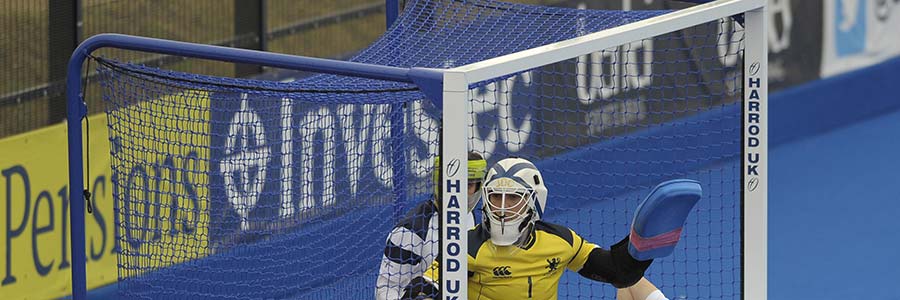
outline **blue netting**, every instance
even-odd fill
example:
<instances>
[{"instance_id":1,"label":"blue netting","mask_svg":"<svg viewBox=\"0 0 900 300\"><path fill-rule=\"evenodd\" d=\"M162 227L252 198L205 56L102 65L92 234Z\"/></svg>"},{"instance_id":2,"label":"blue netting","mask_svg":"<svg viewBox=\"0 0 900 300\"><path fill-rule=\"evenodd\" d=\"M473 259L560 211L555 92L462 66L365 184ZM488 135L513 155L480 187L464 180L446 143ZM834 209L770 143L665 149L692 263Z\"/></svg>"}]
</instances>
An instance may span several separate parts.
<instances>
[{"instance_id":1,"label":"blue netting","mask_svg":"<svg viewBox=\"0 0 900 300\"><path fill-rule=\"evenodd\" d=\"M243 298L353 299L374 297L377 284L383 291L402 289L401 283L377 280L381 260L429 262L437 250L429 226L430 176L438 149L438 111L414 85L324 74L289 83L215 77L167 71L100 58L110 130L121 294L128 298ZM740 289L740 111L742 32L730 20L723 20L605 50L481 83L470 90L471 119L446 122L442 126L468 126L471 130L469 148L486 156L490 164L511 154L533 160L542 171L550 191L546 220L571 227L588 240L607 247L625 236L632 211L643 195L659 181L678 177L695 178L704 184L705 197L685 228L685 236L674 256L655 262L647 277L673 299L740 299ZM565 9L486 1L412 0L390 31L351 61L393 66L445 68L458 66L594 32L666 13L662 11L625 12ZM570 274L564 277L559 289L559 298L615 298L612 287ZM409 276L419 272L413 263L386 268L387 276ZM399 230L395 240L385 241L391 232Z\"/></svg>"}]
</instances>

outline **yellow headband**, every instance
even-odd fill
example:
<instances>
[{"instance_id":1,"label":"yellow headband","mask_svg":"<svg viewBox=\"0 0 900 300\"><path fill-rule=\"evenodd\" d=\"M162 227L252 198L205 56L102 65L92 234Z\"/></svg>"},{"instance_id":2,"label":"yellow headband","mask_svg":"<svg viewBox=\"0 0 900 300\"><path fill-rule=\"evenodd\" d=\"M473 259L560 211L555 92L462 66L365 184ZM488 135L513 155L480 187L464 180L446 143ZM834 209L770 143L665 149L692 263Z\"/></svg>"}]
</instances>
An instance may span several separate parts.
<instances>
[{"instance_id":1,"label":"yellow headband","mask_svg":"<svg viewBox=\"0 0 900 300\"><path fill-rule=\"evenodd\" d=\"M487 162L483 158L478 160L468 160L468 180L483 180L486 173Z\"/></svg>"}]
</instances>

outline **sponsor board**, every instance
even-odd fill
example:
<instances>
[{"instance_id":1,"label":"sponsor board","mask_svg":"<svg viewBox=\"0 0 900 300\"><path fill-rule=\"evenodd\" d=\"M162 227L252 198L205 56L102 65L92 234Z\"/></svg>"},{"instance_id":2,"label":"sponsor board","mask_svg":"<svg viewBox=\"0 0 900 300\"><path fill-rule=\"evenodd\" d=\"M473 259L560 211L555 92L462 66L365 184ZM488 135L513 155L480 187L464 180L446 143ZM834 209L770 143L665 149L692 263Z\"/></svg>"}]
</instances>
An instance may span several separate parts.
<instances>
[{"instance_id":1,"label":"sponsor board","mask_svg":"<svg viewBox=\"0 0 900 300\"><path fill-rule=\"evenodd\" d=\"M900 0L830 0L824 1L823 46L821 77L827 77L873 65L900 55L900 39L897 39L897 28L900 28Z\"/></svg>"},{"instance_id":2,"label":"sponsor board","mask_svg":"<svg viewBox=\"0 0 900 300\"><path fill-rule=\"evenodd\" d=\"M109 125L112 129L111 144L111 165L114 187L116 224L121 224L117 229L122 251L122 276L128 277L208 255L209 210L209 98L206 92L186 90L177 93L127 106L109 112ZM159 259L145 260L148 255L156 255Z\"/></svg>"},{"instance_id":3,"label":"sponsor board","mask_svg":"<svg viewBox=\"0 0 900 300\"><path fill-rule=\"evenodd\" d=\"M3 236L0 240L0 280L0 293L3 299L49 299L62 297L71 293L71 244L70 205L67 170L68 166L65 124L59 124L38 130L0 140L0 202L0 230ZM92 146L90 155L91 167L87 177L88 191L92 193L93 213L85 215L87 268L87 281L90 288L115 282L117 278L115 232L114 223L112 174L109 168L110 157L105 114L90 117L90 131L86 133Z\"/></svg>"}]
</instances>

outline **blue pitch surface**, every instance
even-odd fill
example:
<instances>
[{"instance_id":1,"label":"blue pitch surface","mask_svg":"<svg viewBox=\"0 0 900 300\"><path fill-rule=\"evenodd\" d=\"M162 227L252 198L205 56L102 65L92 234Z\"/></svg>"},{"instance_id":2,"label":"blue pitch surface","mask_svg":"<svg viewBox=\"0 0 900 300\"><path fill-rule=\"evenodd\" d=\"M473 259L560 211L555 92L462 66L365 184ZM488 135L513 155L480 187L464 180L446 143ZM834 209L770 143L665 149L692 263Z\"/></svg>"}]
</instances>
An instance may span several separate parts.
<instances>
[{"instance_id":1,"label":"blue pitch surface","mask_svg":"<svg viewBox=\"0 0 900 300\"><path fill-rule=\"evenodd\" d=\"M900 182L897 172L900 168L900 140L894 137L900 130L900 110L812 136L778 145L770 149L769 232L769 299L900 299L900 291L894 287L900 279L900 218L900 189L893 188ZM701 273L667 277L658 262L646 277L658 284L670 299L693 299L716 290L706 291L700 289ZM600 288L575 274L567 274L568 287L578 290L581 295L588 295L612 297L614 290L608 286ZM685 228L686 242L691 243L692 231L704 231L703 223ZM695 266L700 272L714 269L713 261ZM673 257L659 261L665 264L672 263L684 255L676 252ZM686 282L692 287L673 289L669 284ZM577 212L567 212L561 219L575 219ZM588 224L580 224L575 229L585 231ZM560 289L560 298L566 298L565 289ZM597 203L591 209L602 209L604 205ZM705 209L702 199L697 209ZM741 263L733 260L724 263ZM622 197L638 197L633 194Z\"/></svg>"},{"instance_id":2,"label":"blue pitch surface","mask_svg":"<svg viewBox=\"0 0 900 300\"><path fill-rule=\"evenodd\" d=\"M900 182L900 156L900 140L896 137L900 130L900 110L809 138L785 144L770 150L769 231L769 299L900 299L900 290L896 285L900 280L900 190L896 188Z\"/></svg>"}]
</instances>

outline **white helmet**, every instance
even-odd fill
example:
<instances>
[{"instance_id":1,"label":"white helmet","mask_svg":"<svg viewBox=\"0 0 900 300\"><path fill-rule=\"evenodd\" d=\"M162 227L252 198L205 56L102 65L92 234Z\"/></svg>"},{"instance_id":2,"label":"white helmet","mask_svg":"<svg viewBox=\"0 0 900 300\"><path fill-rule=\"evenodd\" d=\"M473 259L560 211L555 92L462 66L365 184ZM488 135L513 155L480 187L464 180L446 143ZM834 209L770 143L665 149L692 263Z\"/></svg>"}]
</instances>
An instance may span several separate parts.
<instances>
[{"instance_id":1,"label":"white helmet","mask_svg":"<svg viewBox=\"0 0 900 300\"><path fill-rule=\"evenodd\" d=\"M498 162L489 169L485 177L485 183L483 188L482 223L489 230L491 240L495 245L504 246L516 244L521 245L527 242L528 231L533 230L534 222L541 219L546 205L547 191L543 178L538 170L530 161L520 158L507 158Z\"/></svg>"}]
</instances>

